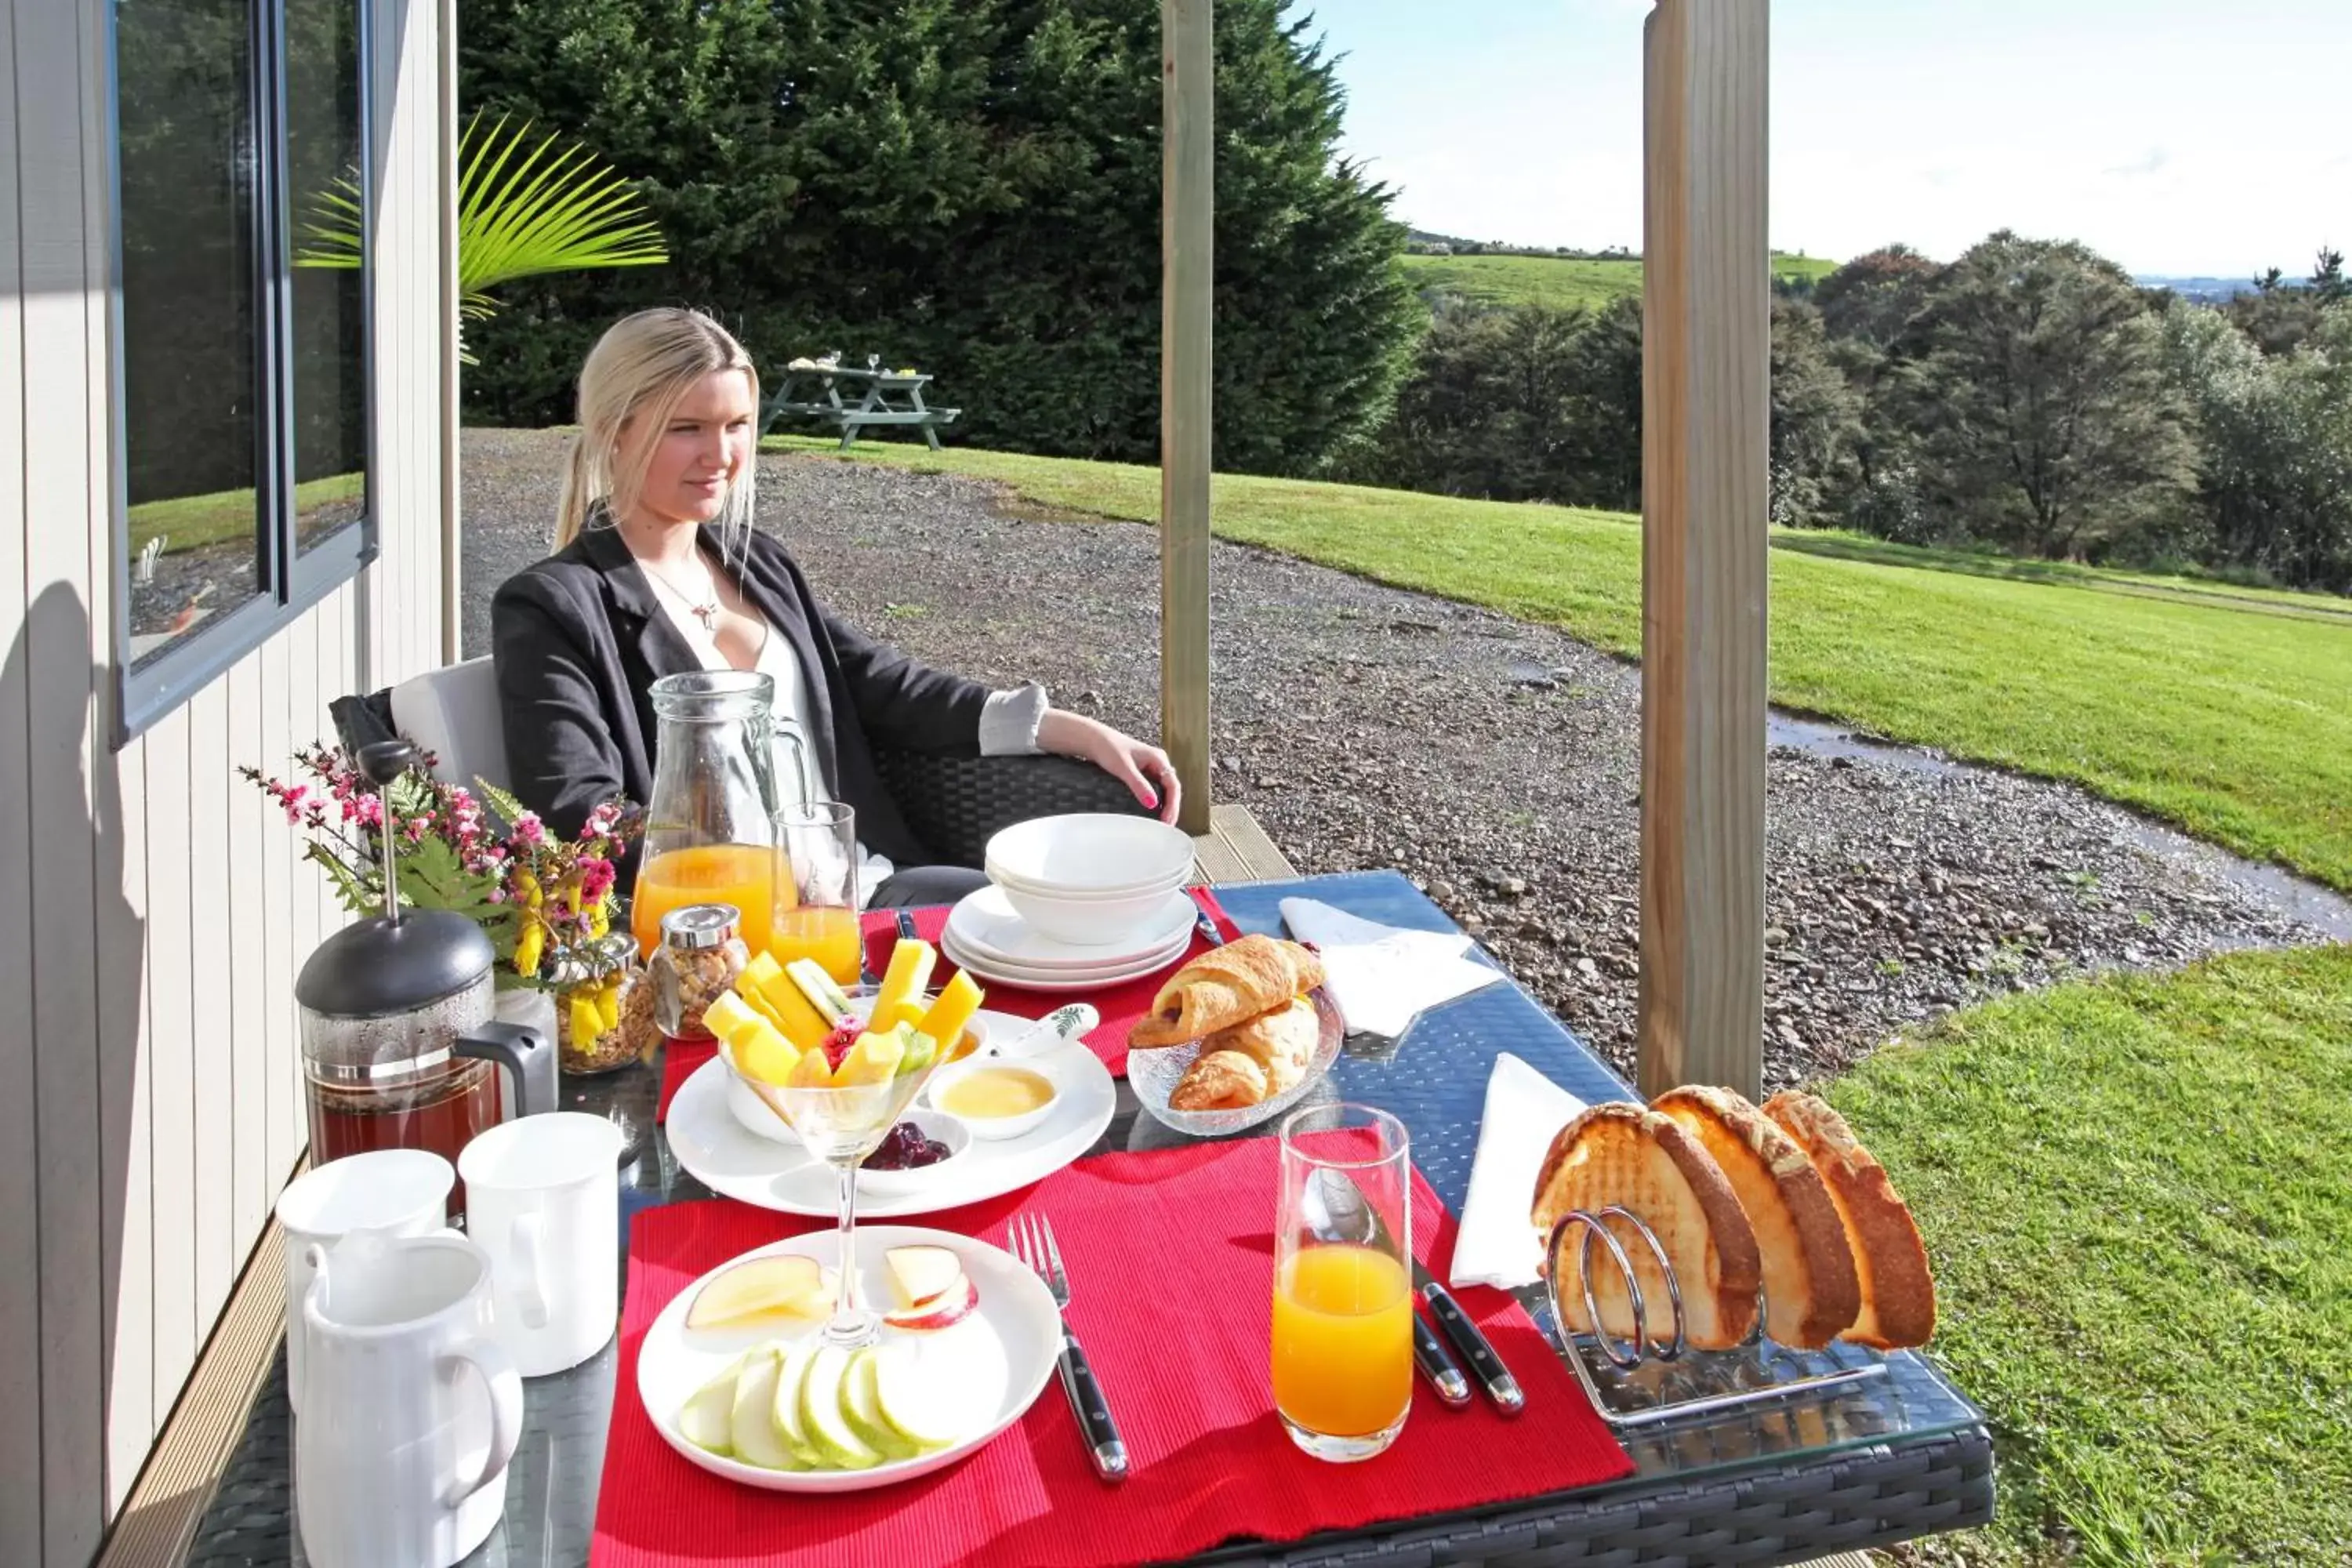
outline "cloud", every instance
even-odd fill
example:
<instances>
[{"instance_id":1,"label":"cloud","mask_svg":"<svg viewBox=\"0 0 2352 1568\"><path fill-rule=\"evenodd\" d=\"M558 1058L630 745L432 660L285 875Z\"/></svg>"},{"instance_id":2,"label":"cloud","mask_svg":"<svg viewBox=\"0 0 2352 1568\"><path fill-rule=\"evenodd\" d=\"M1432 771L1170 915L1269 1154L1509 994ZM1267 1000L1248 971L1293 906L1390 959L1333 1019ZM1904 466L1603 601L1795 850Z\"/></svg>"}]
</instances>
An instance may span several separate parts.
<instances>
[{"instance_id":1,"label":"cloud","mask_svg":"<svg viewBox=\"0 0 2352 1568\"><path fill-rule=\"evenodd\" d=\"M2144 157L2125 163L2108 166L2101 171L2104 175L2124 178L2140 178L2151 176L2160 172L2171 163L2171 155L2164 147L2157 146L2150 148Z\"/></svg>"}]
</instances>

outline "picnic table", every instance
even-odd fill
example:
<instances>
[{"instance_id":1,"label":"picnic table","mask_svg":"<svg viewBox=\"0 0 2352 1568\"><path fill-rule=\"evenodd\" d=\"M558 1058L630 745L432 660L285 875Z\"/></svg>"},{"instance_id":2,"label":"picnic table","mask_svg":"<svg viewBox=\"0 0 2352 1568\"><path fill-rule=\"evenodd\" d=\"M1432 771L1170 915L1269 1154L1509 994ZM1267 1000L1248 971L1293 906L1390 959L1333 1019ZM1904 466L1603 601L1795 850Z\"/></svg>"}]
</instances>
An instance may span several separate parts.
<instances>
[{"instance_id":1,"label":"picnic table","mask_svg":"<svg viewBox=\"0 0 2352 1568\"><path fill-rule=\"evenodd\" d=\"M839 426L842 430L841 449L848 450L864 426L917 426L932 450L941 448L937 427L953 421L962 410L952 407L930 408L924 403L923 389L932 379L931 375L841 366L787 368L772 396L762 404L760 434L764 437L776 419L785 416L814 418Z\"/></svg>"},{"instance_id":2,"label":"picnic table","mask_svg":"<svg viewBox=\"0 0 2352 1568\"><path fill-rule=\"evenodd\" d=\"M1279 1543L1233 1542L1192 1561L1327 1568L1476 1563L1790 1563L1983 1523L1993 1516L1992 1458L1985 1416L1919 1356L1894 1353L1884 1375L1808 1396L1688 1417L1621 1435L1636 1468L1628 1479L1462 1513L1394 1520L1366 1529ZM1419 1020L1394 1049L1363 1050L1352 1040L1320 1092L1382 1106L1408 1124L1416 1165L1457 1215L1465 1199L1487 1079L1496 1055L1509 1050L1588 1102L1633 1097L1622 1080L1515 984L1484 988ZM616 1387L617 1342L573 1370L527 1384L525 1436L510 1467L503 1522L468 1563L576 1564L588 1560L612 1400L636 1394ZM291 1527L291 1438L281 1354L249 1409L243 1434L186 1561L217 1567L299 1560ZM565 1108L604 1113L620 1124L637 1153L622 1176L624 1218L645 1207L711 1196L678 1166L655 1118L656 1076L639 1068L607 1079L566 1080ZM1218 887L1224 911L1244 931L1280 931L1280 899L1308 895L1372 921L1441 932L1456 929L1444 913L1393 871ZM1093 1152L1164 1148L1190 1142L1143 1113L1122 1079L1118 1113Z\"/></svg>"}]
</instances>

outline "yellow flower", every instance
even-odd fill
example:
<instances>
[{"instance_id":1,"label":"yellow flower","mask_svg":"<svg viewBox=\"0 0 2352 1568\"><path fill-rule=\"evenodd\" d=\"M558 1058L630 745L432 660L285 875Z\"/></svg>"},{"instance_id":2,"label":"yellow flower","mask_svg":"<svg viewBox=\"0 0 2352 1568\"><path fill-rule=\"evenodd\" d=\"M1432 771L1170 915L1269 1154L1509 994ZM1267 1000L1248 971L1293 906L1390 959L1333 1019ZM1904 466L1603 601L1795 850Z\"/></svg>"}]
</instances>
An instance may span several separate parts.
<instances>
[{"instance_id":1,"label":"yellow flower","mask_svg":"<svg viewBox=\"0 0 2352 1568\"><path fill-rule=\"evenodd\" d=\"M592 939L602 939L607 934L609 927L609 911L606 904L601 902L589 912L586 922L588 931Z\"/></svg>"},{"instance_id":2,"label":"yellow flower","mask_svg":"<svg viewBox=\"0 0 2352 1568\"><path fill-rule=\"evenodd\" d=\"M536 919L527 919L517 941L514 956L514 965L518 973L527 977L535 975L541 961L546 932L546 927Z\"/></svg>"}]
</instances>

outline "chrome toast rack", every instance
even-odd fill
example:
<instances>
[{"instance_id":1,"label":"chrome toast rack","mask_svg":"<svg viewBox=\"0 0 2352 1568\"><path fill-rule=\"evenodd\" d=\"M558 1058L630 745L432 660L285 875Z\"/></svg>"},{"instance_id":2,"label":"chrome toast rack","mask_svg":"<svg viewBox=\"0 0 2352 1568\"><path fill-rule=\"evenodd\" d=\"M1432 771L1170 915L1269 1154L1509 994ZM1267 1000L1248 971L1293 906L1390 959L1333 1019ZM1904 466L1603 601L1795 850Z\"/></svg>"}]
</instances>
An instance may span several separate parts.
<instances>
[{"instance_id":1,"label":"chrome toast rack","mask_svg":"<svg viewBox=\"0 0 2352 1568\"><path fill-rule=\"evenodd\" d=\"M1833 1390L1887 1374L1881 1353L1840 1342L1821 1352L1796 1351L1767 1338L1761 1290L1754 1325L1743 1343L1730 1351L1703 1352L1688 1346L1682 1291L1664 1247L1646 1223L1624 1207L1612 1205L1595 1211L1575 1210L1562 1215L1547 1239L1546 1259L1557 1258L1566 1231L1580 1226L1577 1274L1587 1331L1570 1331L1571 1315L1561 1309L1562 1270L1549 1267L1545 1288L1557 1340L1596 1410L1612 1427L1626 1429ZM1672 1336L1661 1342L1650 1335L1643 1289L1631 1258L1614 1229L1622 1229L1649 1249L1667 1289L1674 1326ZM1607 1331L1591 1284L1596 1246L1622 1276L1636 1332L1622 1341Z\"/></svg>"}]
</instances>

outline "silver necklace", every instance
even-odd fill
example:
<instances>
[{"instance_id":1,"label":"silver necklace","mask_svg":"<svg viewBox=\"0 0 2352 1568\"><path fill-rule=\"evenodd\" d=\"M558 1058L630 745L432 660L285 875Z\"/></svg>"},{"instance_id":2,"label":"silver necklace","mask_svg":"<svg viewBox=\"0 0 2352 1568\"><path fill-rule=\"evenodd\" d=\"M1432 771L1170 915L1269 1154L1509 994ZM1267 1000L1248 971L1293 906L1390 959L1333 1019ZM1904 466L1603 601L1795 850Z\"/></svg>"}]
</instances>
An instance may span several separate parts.
<instances>
[{"instance_id":1,"label":"silver necklace","mask_svg":"<svg viewBox=\"0 0 2352 1568\"><path fill-rule=\"evenodd\" d=\"M666 574L656 569L649 561L639 557L638 565L687 602L689 612L698 619L707 634L714 634L716 619L720 610L719 593L715 576L706 569L706 590L709 598L698 603L693 595L685 592Z\"/></svg>"}]
</instances>

